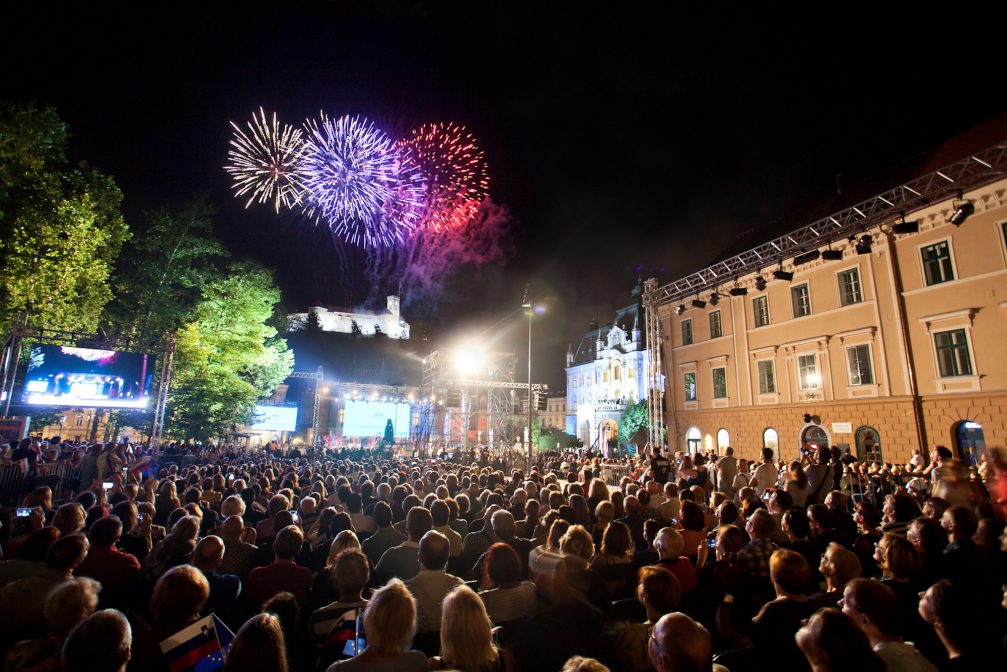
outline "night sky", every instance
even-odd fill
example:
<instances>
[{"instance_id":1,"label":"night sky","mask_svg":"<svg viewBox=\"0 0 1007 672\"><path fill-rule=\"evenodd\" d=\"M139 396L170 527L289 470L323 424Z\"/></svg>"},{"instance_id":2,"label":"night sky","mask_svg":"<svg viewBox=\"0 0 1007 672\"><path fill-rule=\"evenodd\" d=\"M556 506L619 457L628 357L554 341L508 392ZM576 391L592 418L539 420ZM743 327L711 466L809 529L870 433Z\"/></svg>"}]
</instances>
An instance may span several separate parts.
<instances>
[{"instance_id":1,"label":"night sky","mask_svg":"<svg viewBox=\"0 0 1007 672\"><path fill-rule=\"evenodd\" d=\"M392 131L430 120L464 123L487 151L493 200L509 207L513 217L506 242L514 252L506 266L462 270L437 309L405 317L427 325L443 345L505 316L520 304L525 283L550 307L537 330L535 366L553 386L563 386L563 354L593 316L604 323L626 302L639 273L670 281L710 261L740 233L760 228L835 193L837 174L850 185L1007 109L997 37L980 35L982 25L953 18L893 16L803 16L780 10L718 8L709 15L684 14L680 10L575 4L569 12L551 3L414 2L136 3L8 2L0 16L0 98L53 103L73 132L71 155L113 175L124 192L126 220L138 231L145 208L181 205L193 195L206 194L217 209L216 231L233 251L274 268L287 305L355 305L368 291L351 253L339 252L326 230L234 200L224 171L230 120L244 122L260 105L294 124L319 112L363 114ZM524 352L527 336L519 317L504 320L496 347Z\"/></svg>"}]
</instances>

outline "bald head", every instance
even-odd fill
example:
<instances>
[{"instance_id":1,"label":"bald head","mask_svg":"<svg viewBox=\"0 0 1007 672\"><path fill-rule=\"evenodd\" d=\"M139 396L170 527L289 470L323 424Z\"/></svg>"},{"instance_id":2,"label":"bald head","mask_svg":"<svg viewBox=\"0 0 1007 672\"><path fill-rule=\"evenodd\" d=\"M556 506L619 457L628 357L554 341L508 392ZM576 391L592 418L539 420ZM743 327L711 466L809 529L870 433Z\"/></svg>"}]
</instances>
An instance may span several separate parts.
<instances>
[{"instance_id":1,"label":"bald head","mask_svg":"<svg viewBox=\"0 0 1007 672\"><path fill-rule=\"evenodd\" d=\"M450 543L446 536L434 530L430 530L423 535L419 542L419 561L423 569L436 571L444 568L447 564L450 552Z\"/></svg>"},{"instance_id":2,"label":"bald head","mask_svg":"<svg viewBox=\"0 0 1007 672\"><path fill-rule=\"evenodd\" d=\"M654 635L648 645L648 652L652 663L658 672L706 672L712 668L712 644L709 632L701 625L680 611L662 616L655 626Z\"/></svg>"},{"instance_id":3,"label":"bald head","mask_svg":"<svg viewBox=\"0 0 1007 672\"><path fill-rule=\"evenodd\" d=\"M211 574L219 567L223 559L225 550L224 541L219 537L212 534L201 539L196 545L191 556L191 563L206 574Z\"/></svg>"},{"instance_id":4,"label":"bald head","mask_svg":"<svg viewBox=\"0 0 1007 672\"><path fill-rule=\"evenodd\" d=\"M222 526L222 532L225 539L231 540L235 540L239 539L244 527L243 518L239 515L232 515L225 520Z\"/></svg>"}]
</instances>

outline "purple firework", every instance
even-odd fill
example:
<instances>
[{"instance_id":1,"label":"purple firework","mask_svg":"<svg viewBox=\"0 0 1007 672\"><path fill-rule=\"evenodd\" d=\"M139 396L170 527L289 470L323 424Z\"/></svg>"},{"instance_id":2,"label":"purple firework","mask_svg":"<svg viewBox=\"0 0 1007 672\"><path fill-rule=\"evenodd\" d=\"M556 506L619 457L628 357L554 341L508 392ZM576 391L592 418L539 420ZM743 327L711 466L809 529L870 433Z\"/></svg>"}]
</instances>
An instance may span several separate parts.
<instances>
[{"instance_id":1,"label":"purple firework","mask_svg":"<svg viewBox=\"0 0 1007 672\"><path fill-rule=\"evenodd\" d=\"M332 230L347 242L368 247L377 247L397 244L419 223L425 191L423 177L407 149L396 147L388 136L365 118L345 116L333 120L322 113L320 121L310 120L306 123L307 136L301 159L300 170L306 191L306 212L326 221Z\"/></svg>"}]
</instances>

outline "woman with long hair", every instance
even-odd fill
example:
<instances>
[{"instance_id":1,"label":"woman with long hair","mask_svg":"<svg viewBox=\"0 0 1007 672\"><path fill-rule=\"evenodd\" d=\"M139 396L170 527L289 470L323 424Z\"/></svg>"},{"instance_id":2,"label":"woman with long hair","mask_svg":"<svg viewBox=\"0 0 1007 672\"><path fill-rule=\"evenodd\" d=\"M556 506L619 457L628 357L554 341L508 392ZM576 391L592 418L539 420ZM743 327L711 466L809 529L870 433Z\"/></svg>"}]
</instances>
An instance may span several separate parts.
<instances>
[{"instance_id":1,"label":"woman with long hair","mask_svg":"<svg viewBox=\"0 0 1007 672\"><path fill-rule=\"evenodd\" d=\"M245 672L258 669L276 672L288 672L285 641L279 618L271 613L261 613L254 616L244 623L236 634L226 657L224 672Z\"/></svg>"},{"instance_id":2,"label":"woman with long hair","mask_svg":"<svg viewBox=\"0 0 1007 672\"><path fill-rule=\"evenodd\" d=\"M494 645L492 631L492 624L482 601L476 593L465 585L460 585L444 598L442 605L442 617L440 633L441 655L431 661L430 669L454 669L463 672L502 672L515 668L508 654Z\"/></svg>"},{"instance_id":3,"label":"woman with long hair","mask_svg":"<svg viewBox=\"0 0 1007 672\"><path fill-rule=\"evenodd\" d=\"M791 495L794 507L805 507L809 491L809 483L807 475L800 461L794 460L789 465L785 477L784 491Z\"/></svg>"}]
</instances>

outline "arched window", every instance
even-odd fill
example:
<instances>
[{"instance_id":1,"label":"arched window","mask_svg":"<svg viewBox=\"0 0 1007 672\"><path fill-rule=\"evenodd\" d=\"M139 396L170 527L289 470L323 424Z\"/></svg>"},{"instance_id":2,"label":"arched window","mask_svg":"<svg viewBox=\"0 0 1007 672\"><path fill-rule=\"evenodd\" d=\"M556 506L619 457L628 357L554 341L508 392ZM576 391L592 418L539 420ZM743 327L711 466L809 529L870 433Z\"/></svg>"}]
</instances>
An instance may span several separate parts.
<instances>
[{"instance_id":1,"label":"arched window","mask_svg":"<svg viewBox=\"0 0 1007 672\"><path fill-rule=\"evenodd\" d=\"M779 457L779 439L777 430L771 427L765 429L763 433L763 447L772 449L774 453L774 456Z\"/></svg>"},{"instance_id":2,"label":"arched window","mask_svg":"<svg viewBox=\"0 0 1007 672\"><path fill-rule=\"evenodd\" d=\"M855 437L858 459L862 461L875 462L883 462L882 453L879 435L875 428L868 426L862 426L856 430Z\"/></svg>"},{"instance_id":3,"label":"arched window","mask_svg":"<svg viewBox=\"0 0 1007 672\"><path fill-rule=\"evenodd\" d=\"M691 454L697 453L701 451L702 436L700 430L696 427L691 427L686 434L687 452Z\"/></svg>"},{"instance_id":4,"label":"arched window","mask_svg":"<svg viewBox=\"0 0 1007 672\"><path fill-rule=\"evenodd\" d=\"M954 434L958 457L972 465L976 465L986 452L984 433L981 424L973 421L961 421L954 427Z\"/></svg>"},{"instance_id":5,"label":"arched window","mask_svg":"<svg viewBox=\"0 0 1007 672\"><path fill-rule=\"evenodd\" d=\"M722 451L725 448L730 445L729 433L727 429L722 428L717 431L717 442L718 452Z\"/></svg>"}]
</instances>

